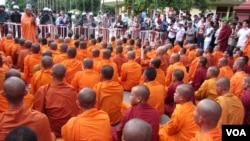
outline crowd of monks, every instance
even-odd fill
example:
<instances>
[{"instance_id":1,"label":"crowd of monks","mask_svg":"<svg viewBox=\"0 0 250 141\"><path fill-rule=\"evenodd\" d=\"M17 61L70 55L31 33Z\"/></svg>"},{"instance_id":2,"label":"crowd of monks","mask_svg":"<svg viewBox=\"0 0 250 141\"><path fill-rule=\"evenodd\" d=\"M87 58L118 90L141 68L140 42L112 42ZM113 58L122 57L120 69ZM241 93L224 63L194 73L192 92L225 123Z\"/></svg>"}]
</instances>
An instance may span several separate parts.
<instances>
[{"instance_id":1,"label":"crowd of monks","mask_svg":"<svg viewBox=\"0 0 250 141\"><path fill-rule=\"evenodd\" d=\"M219 51L221 46L209 47L205 50L198 48L196 44L190 44L186 42L182 45L178 42L172 44L168 41L164 42L157 38L152 44L146 38L143 42L139 39L133 39L129 36L125 38L113 37L110 42L102 41L101 36L96 39L69 35L65 38L57 36L52 40L48 33L46 38L40 38L34 42L29 40L14 38L11 33L1 39L0 48L0 141L5 140L5 136L15 127L25 125L35 131L38 141L62 140L69 141L88 140L119 141L123 139L127 141L179 141L221 141L221 124L250 124L250 68L249 64L250 44L250 38L243 51L236 48L232 51L228 50L224 52ZM123 91L130 91L130 104L123 101ZM167 123L160 125L160 118L165 114L171 118Z\"/></svg>"}]
</instances>

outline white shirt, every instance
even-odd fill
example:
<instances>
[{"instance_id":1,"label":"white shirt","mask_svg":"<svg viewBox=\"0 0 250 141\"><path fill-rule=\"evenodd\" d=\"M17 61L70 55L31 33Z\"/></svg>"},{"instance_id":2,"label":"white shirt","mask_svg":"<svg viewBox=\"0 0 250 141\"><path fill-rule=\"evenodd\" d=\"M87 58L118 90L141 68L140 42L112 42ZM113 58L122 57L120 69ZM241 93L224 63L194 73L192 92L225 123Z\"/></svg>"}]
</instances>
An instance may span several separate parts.
<instances>
[{"instance_id":1,"label":"white shirt","mask_svg":"<svg viewBox=\"0 0 250 141\"><path fill-rule=\"evenodd\" d=\"M250 35L250 29L248 28L242 28L238 31L237 36L239 37L238 40L236 47L241 47L241 49L243 49L247 40Z\"/></svg>"},{"instance_id":2,"label":"white shirt","mask_svg":"<svg viewBox=\"0 0 250 141\"><path fill-rule=\"evenodd\" d=\"M205 36L206 36L204 41L211 41L212 40L212 36L214 31L214 28L213 27L209 27L206 29ZM210 36L207 36L208 35Z\"/></svg>"},{"instance_id":3,"label":"white shirt","mask_svg":"<svg viewBox=\"0 0 250 141\"><path fill-rule=\"evenodd\" d=\"M183 41L183 38L185 33L185 29L186 28L183 27L179 28L179 29L176 34L176 41L181 41L179 42Z\"/></svg>"},{"instance_id":4,"label":"white shirt","mask_svg":"<svg viewBox=\"0 0 250 141\"><path fill-rule=\"evenodd\" d=\"M176 31L178 31L178 27L174 25L173 26L169 26L168 29L169 32L168 35L169 38L175 38L176 36ZM173 32L174 29L175 32ZM171 28L172 28L172 29L171 30Z\"/></svg>"}]
</instances>

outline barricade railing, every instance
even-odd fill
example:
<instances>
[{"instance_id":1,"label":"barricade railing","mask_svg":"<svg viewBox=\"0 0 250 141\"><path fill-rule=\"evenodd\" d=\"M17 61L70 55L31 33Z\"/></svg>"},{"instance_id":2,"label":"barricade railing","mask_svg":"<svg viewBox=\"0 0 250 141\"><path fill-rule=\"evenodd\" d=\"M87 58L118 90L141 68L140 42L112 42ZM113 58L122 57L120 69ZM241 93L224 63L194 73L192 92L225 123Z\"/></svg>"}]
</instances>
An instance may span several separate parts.
<instances>
[{"instance_id":1,"label":"barricade railing","mask_svg":"<svg viewBox=\"0 0 250 141\"><path fill-rule=\"evenodd\" d=\"M150 41L154 41L157 37L161 40L165 40L167 37L166 33L153 30L141 30L138 28L127 29L119 28L105 28L101 27L81 26L57 26L49 24L50 25L42 25L40 24L36 27L38 27L37 32L38 37L46 37L46 33L50 33L52 39L57 35L61 36L62 37L67 37L70 32L74 35L77 34L81 36L82 35L88 38L92 35L96 38L100 36L102 36L105 41L109 42L112 36L116 36L118 35L122 38L126 36L128 34L130 34L133 39L135 39L140 38L143 42L146 38ZM7 23L0 23L0 27L1 31L0 34L0 38L4 36L8 31L12 31L14 37L21 37L21 24L17 23L5 22Z\"/></svg>"}]
</instances>

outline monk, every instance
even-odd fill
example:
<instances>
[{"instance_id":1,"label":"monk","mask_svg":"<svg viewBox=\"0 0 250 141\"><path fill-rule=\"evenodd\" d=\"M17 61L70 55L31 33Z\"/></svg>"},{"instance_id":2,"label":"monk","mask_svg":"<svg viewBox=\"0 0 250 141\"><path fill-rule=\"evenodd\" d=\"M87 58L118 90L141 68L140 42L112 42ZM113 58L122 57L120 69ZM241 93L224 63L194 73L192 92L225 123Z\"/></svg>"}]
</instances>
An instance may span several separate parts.
<instances>
[{"instance_id":1,"label":"monk","mask_svg":"<svg viewBox=\"0 0 250 141\"><path fill-rule=\"evenodd\" d=\"M194 91L192 86L188 84L179 84L181 85L177 86L176 91L174 95L174 100L177 105L172 115L170 120L168 122L161 126L159 131L160 141L180 141L178 140L187 141L191 139L191 138L195 136L195 132L199 131L199 128L195 123L193 119L193 114L195 110L195 105L194 105L192 100L193 100Z\"/></svg>"},{"instance_id":2,"label":"monk","mask_svg":"<svg viewBox=\"0 0 250 141\"><path fill-rule=\"evenodd\" d=\"M249 99L250 93L250 76L246 76L248 77L245 77L243 83L243 87L244 91L241 97L240 98L242 103L244 107L245 113L244 117L244 121L243 124L246 125L250 125L250 97Z\"/></svg>"},{"instance_id":3,"label":"monk","mask_svg":"<svg viewBox=\"0 0 250 141\"><path fill-rule=\"evenodd\" d=\"M31 91L27 90L25 95L23 99L23 102L25 106L31 109L32 107L33 109L34 100L33 102L34 96L29 92ZM0 96L0 113L8 110L8 104L7 100L4 96L3 94L3 90L1 90L0 93L1 93ZM9 69L5 74L4 72L5 77L4 75L4 80L6 80L10 77L17 77L21 79L21 74L18 70L14 69Z\"/></svg>"},{"instance_id":4,"label":"monk","mask_svg":"<svg viewBox=\"0 0 250 141\"><path fill-rule=\"evenodd\" d=\"M161 60L161 64L160 68L165 72L167 68L169 65L169 55L167 55L166 51L167 53L167 51L166 47L162 46L158 48L157 47L156 53L156 57L160 59Z\"/></svg>"},{"instance_id":5,"label":"monk","mask_svg":"<svg viewBox=\"0 0 250 141\"><path fill-rule=\"evenodd\" d=\"M65 78L67 83L68 81L69 85L73 79L74 76L77 72L82 70L82 65L81 61L78 60L74 57L76 57L76 53L77 53L75 48L68 48L67 51L68 59L63 61L62 63L66 68L66 73Z\"/></svg>"},{"instance_id":6,"label":"monk","mask_svg":"<svg viewBox=\"0 0 250 141\"><path fill-rule=\"evenodd\" d=\"M77 104L76 106L77 93L75 89L72 86L65 82L63 80L66 74L66 68L61 64L55 64L52 68L52 72L53 82L40 87L34 96L34 109L46 114L49 120L50 124L51 131L55 133L56 137L60 137L61 135L61 128L70 118L79 114L79 110Z\"/></svg>"},{"instance_id":7,"label":"monk","mask_svg":"<svg viewBox=\"0 0 250 141\"><path fill-rule=\"evenodd\" d=\"M165 110L165 114L166 114L170 117L171 117L174 110L176 106L176 103L174 101L174 94L176 90L177 86L180 86L178 85L183 84L184 72L182 70L178 69L177 69L173 71L172 77L172 81L168 88L165 98L165 105L164 103Z\"/></svg>"},{"instance_id":8,"label":"monk","mask_svg":"<svg viewBox=\"0 0 250 141\"><path fill-rule=\"evenodd\" d=\"M222 139L222 133L221 128L217 126L217 124L221 116L222 112L221 106L215 101L210 99L204 99L200 101L197 106L194 113L194 120L196 124L200 127L200 130L196 132L195 137L194 137L189 141L221 141Z\"/></svg>"},{"instance_id":9,"label":"monk","mask_svg":"<svg viewBox=\"0 0 250 141\"><path fill-rule=\"evenodd\" d=\"M233 76L231 77L230 82L230 92L234 94L238 97L240 98L241 94L243 93L243 89L241 84L243 84L243 81L246 76L248 76L248 74L247 74L243 71L244 67L244 61L240 59L235 61L233 67L233 71L235 72Z\"/></svg>"},{"instance_id":10,"label":"monk","mask_svg":"<svg viewBox=\"0 0 250 141\"><path fill-rule=\"evenodd\" d=\"M220 58L223 57L223 53L224 52L220 51L220 46L216 45L218 46L215 46L212 54L213 54L214 58L214 64L217 65L219 61Z\"/></svg>"},{"instance_id":11,"label":"monk","mask_svg":"<svg viewBox=\"0 0 250 141\"><path fill-rule=\"evenodd\" d=\"M215 83L216 83L219 72L219 68L215 66L213 66L208 68L206 76L207 76L207 80L204 81L198 90L195 91L195 99L197 102L203 99L208 98L212 99L216 99L218 95L217 95L216 91L216 87Z\"/></svg>"},{"instance_id":12,"label":"monk","mask_svg":"<svg viewBox=\"0 0 250 141\"><path fill-rule=\"evenodd\" d=\"M216 100L220 105L222 109L222 113L219 121L217 126L220 127L225 124L243 124L244 116L244 108L242 103L240 99L232 93L230 91L230 80L227 78L220 78L216 83L216 89L218 96L218 97Z\"/></svg>"},{"instance_id":13,"label":"monk","mask_svg":"<svg viewBox=\"0 0 250 141\"><path fill-rule=\"evenodd\" d=\"M159 82L161 84L165 87L165 72L160 69L161 61L159 58L153 58L150 60L149 67L151 67L155 68L157 74L156 75L155 81ZM143 84L144 82L143 78L142 77L142 82L139 83Z\"/></svg>"},{"instance_id":14,"label":"monk","mask_svg":"<svg viewBox=\"0 0 250 141\"><path fill-rule=\"evenodd\" d=\"M130 120L135 118L139 118L145 121L151 125L152 131L152 137L151 141L158 141L159 139L159 134L158 136L160 118L158 113L155 108L153 108L147 104L147 101L150 95L150 91L147 86L143 85L138 85L134 87L133 87L131 91L130 102L132 106L127 110L123 116L120 126L116 129L113 130L113 141L120 141L122 137L122 133L124 129L125 124Z\"/></svg>"},{"instance_id":15,"label":"monk","mask_svg":"<svg viewBox=\"0 0 250 141\"><path fill-rule=\"evenodd\" d=\"M34 74L32 77L31 82L31 93L34 94L35 94L40 87L46 84L48 84L52 82L51 69L53 65L53 61L52 57L48 56L44 56L41 61L41 65L42 69Z\"/></svg>"},{"instance_id":16,"label":"monk","mask_svg":"<svg viewBox=\"0 0 250 141\"><path fill-rule=\"evenodd\" d=\"M20 50L19 53L17 63L17 68L20 69L21 72L25 71L24 70L24 61L25 57L33 53L31 51L32 42L28 40L26 40L24 44L24 46L25 48Z\"/></svg>"},{"instance_id":17,"label":"monk","mask_svg":"<svg viewBox=\"0 0 250 141\"><path fill-rule=\"evenodd\" d=\"M181 46L179 41L175 41L173 49L173 53L179 53L180 49L181 51Z\"/></svg>"},{"instance_id":18,"label":"monk","mask_svg":"<svg viewBox=\"0 0 250 141\"><path fill-rule=\"evenodd\" d=\"M71 83L72 86L79 92L82 88L86 87L91 88L93 88L95 84L101 81L100 74L97 72L93 70L93 60L89 58L85 58L83 61L83 62L82 66L83 70L78 72L75 74L73 79Z\"/></svg>"},{"instance_id":19,"label":"monk","mask_svg":"<svg viewBox=\"0 0 250 141\"><path fill-rule=\"evenodd\" d=\"M53 58L58 55L60 54L57 48L57 44L54 42L52 42L49 47L50 51L51 49L52 54L52 58Z\"/></svg>"},{"instance_id":20,"label":"monk","mask_svg":"<svg viewBox=\"0 0 250 141\"><path fill-rule=\"evenodd\" d=\"M97 109L102 110L108 113L110 120L111 125L115 125L120 122L122 117L121 110L122 103L123 99L123 89L121 85L116 81L112 80L113 74L114 76L114 71L113 67L108 65L104 65L101 70L101 79L102 81L96 84L93 89L95 90L97 97L97 104L96 102Z\"/></svg>"},{"instance_id":21,"label":"monk","mask_svg":"<svg viewBox=\"0 0 250 141\"><path fill-rule=\"evenodd\" d=\"M214 56L212 54L213 50L212 47L207 47L204 52L203 58L204 56L207 60L207 67L213 66L218 64L214 64Z\"/></svg>"},{"instance_id":22,"label":"monk","mask_svg":"<svg viewBox=\"0 0 250 141\"><path fill-rule=\"evenodd\" d=\"M23 49L24 40L23 39L15 38L15 44L11 49L12 64L14 68L17 68L17 61L19 52L21 49L22 47Z\"/></svg>"},{"instance_id":23,"label":"monk","mask_svg":"<svg viewBox=\"0 0 250 141\"><path fill-rule=\"evenodd\" d=\"M186 83L187 83L189 78L188 79L188 75L186 69L186 68L180 61L180 55L176 53L174 53L170 56L170 60L169 61L171 65L170 64L166 71L165 83L166 87L169 86L172 81L172 77L171 77L173 73L173 71L177 69L181 69L184 73L184 77L183 82Z\"/></svg>"},{"instance_id":24,"label":"monk","mask_svg":"<svg viewBox=\"0 0 250 141\"><path fill-rule=\"evenodd\" d=\"M218 78L226 77L227 78L230 80L231 78L234 74L234 73L232 69L228 64L228 59L225 57L223 57L219 59L218 66L220 68L220 72Z\"/></svg>"},{"instance_id":25,"label":"monk","mask_svg":"<svg viewBox=\"0 0 250 141\"><path fill-rule=\"evenodd\" d=\"M26 87L24 81L17 77L9 77L4 83L4 95L6 98L8 102L8 110L0 114L0 140L3 141L8 132L14 128L18 126L25 126L29 127L35 131L37 135L38 139L38 141L52 141L51 138L51 133L50 131L48 118L43 114L37 111L30 109L23 104L23 99L26 92Z\"/></svg>"},{"instance_id":26,"label":"monk","mask_svg":"<svg viewBox=\"0 0 250 141\"><path fill-rule=\"evenodd\" d=\"M91 56L91 55L87 50L87 43L85 41L81 41L80 43L79 41L79 51L78 49L76 57L79 61L83 61L83 59L88 58L92 57Z\"/></svg>"},{"instance_id":27,"label":"monk","mask_svg":"<svg viewBox=\"0 0 250 141\"><path fill-rule=\"evenodd\" d=\"M122 46L118 46L117 48L116 46L116 53L114 57L112 58L114 63L116 63L118 71L119 76L121 76L121 70L122 64L126 63L127 62L127 58L123 55L123 50Z\"/></svg>"},{"instance_id":28,"label":"monk","mask_svg":"<svg viewBox=\"0 0 250 141\"><path fill-rule=\"evenodd\" d=\"M33 69L35 65L40 64L40 61L42 57L41 58L40 51L40 45L35 43L33 43L31 48L32 54L25 57L24 62L24 74L26 83L29 84L31 83L31 79L33 75Z\"/></svg>"},{"instance_id":29,"label":"monk","mask_svg":"<svg viewBox=\"0 0 250 141\"><path fill-rule=\"evenodd\" d=\"M42 38L41 41L41 52L45 50L49 49L48 42L46 38Z\"/></svg>"},{"instance_id":30,"label":"monk","mask_svg":"<svg viewBox=\"0 0 250 141\"><path fill-rule=\"evenodd\" d=\"M108 49L104 49L103 52L103 56L102 60L97 64L97 67L99 73L104 65L109 65L113 67L114 72L112 80L119 82L118 76L118 72L117 65L110 59L111 55L111 51Z\"/></svg>"},{"instance_id":31,"label":"monk","mask_svg":"<svg viewBox=\"0 0 250 141\"><path fill-rule=\"evenodd\" d=\"M139 64L135 62L135 53L133 51L129 51L128 53L127 51L127 58L128 62L123 64L121 68L121 85L122 85L124 90L130 91L132 88L133 87L139 84L140 79L142 72L142 68Z\"/></svg>"},{"instance_id":32,"label":"monk","mask_svg":"<svg viewBox=\"0 0 250 141\"><path fill-rule=\"evenodd\" d=\"M243 55L243 56L238 59L242 59L244 62L244 68L245 74L246 72L249 76L250 74L250 66L248 64L249 60L248 56Z\"/></svg>"},{"instance_id":33,"label":"monk","mask_svg":"<svg viewBox=\"0 0 250 141\"><path fill-rule=\"evenodd\" d=\"M96 48L97 48L96 45L96 39L92 39L91 38L90 43L88 46L87 51L90 53L92 53L92 50Z\"/></svg>"},{"instance_id":34,"label":"monk","mask_svg":"<svg viewBox=\"0 0 250 141\"><path fill-rule=\"evenodd\" d=\"M203 50L200 48L199 47L196 51L195 56L196 54L196 58L191 62L189 70L189 79L192 80L193 79L198 66L199 59L201 58L203 54Z\"/></svg>"},{"instance_id":35,"label":"monk","mask_svg":"<svg viewBox=\"0 0 250 141\"><path fill-rule=\"evenodd\" d=\"M205 57L201 57L199 60L197 69L193 78L189 83L192 85L195 91L199 89L203 82L206 80L207 76L207 59Z\"/></svg>"},{"instance_id":36,"label":"monk","mask_svg":"<svg viewBox=\"0 0 250 141\"><path fill-rule=\"evenodd\" d=\"M29 4L27 4L25 9L25 13L22 15L21 20L22 37L27 40L29 40L33 42L33 43L36 42L37 39L36 38L37 36L36 35L37 29L36 18L32 13L31 5Z\"/></svg>"},{"instance_id":37,"label":"monk","mask_svg":"<svg viewBox=\"0 0 250 141\"><path fill-rule=\"evenodd\" d=\"M228 64L231 68L232 70L234 62L233 55L232 51L230 50L226 50L223 55L223 57L226 57L228 61Z\"/></svg>"},{"instance_id":38,"label":"monk","mask_svg":"<svg viewBox=\"0 0 250 141\"><path fill-rule=\"evenodd\" d=\"M99 49L96 48L92 50L92 54L93 64L93 70L97 71L98 73L99 71L98 67L99 61L100 63L102 59L99 57L100 53Z\"/></svg>"},{"instance_id":39,"label":"monk","mask_svg":"<svg viewBox=\"0 0 250 141\"><path fill-rule=\"evenodd\" d=\"M186 55L186 49L185 48L181 48L180 53L180 62L183 63L183 64L186 68L188 72L189 69L189 66L191 62L190 58Z\"/></svg>"},{"instance_id":40,"label":"monk","mask_svg":"<svg viewBox=\"0 0 250 141\"><path fill-rule=\"evenodd\" d=\"M72 117L62 128L62 138L66 141L74 141L85 140L112 141L111 131L110 126L110 122L109 117L107 113L101 110L96 109L94 106L96 102L96 92L89 88L84 88L82 89L81 89L78 95L78 97L77 104L81 107L82 113L75 117Z\"/></svg>"},{"instance_id":41,"label":"monk","mask_svg":"<svg viewBox=\"0 0 250 141\"><path fill-rule=\"evenodd\" d=\"M152 128L150 124L143 120L138 118L136 118L129 120L125 125L123 131L123 135L122 139L126 141L151 141L152 137Z\"/></svg>"},{"instance_id":42,"label":"monk","mask_svg":"<svg viewBox=\"0 0 250 141\"><path fill-rule=\"evenodd\" d=\"M4 90L3 89L3 83L5 78L5 74L9 69L9 67L3 63L3 58L0 54L0 91Z\"/></svg>"},{"instance_id":43,"label":"monk","mask_svg":"<svg viewBox=\"0 0 250 141\"><path fill-rule=\"evenodd\" d=\"M218 38L217 36L218 41L217 42L220 47L220 51L224 52L228 46L228 40L231 35L232 31L232 30L229 25L229 21L223 21L222 26L219 33Z\"/></svg>"},{"instance_id":44,"label":"monk","mask_svg":"<svg viewBox=\"0 0 250 141\"><path fill-rule=\"evenodd\" d=\"M6 39L4 42L3 46L3 50L6 56L11 56L12 55L12 51L11 53L13 46L14 48L15 43L13 39L13 38L12 34L7 34Z\"/></svg>"},{"instance_id":45,"label":"monk","mask_svg":"<svg viewBox=\"0 0 250 141\"><path fill-rule=\"evenodd\" d=\"M6 135L5 140L6 141L14 141L18 140L25 141L37 141L38 139L37 140L37 135L35 131L30 128L26 126L19 126L14 128Z\"/></svg>"},{"instance_id":46,"label":"monk","mask_svg":"<svg viewBox=\"0 0 250 141\"><path fill-rule=\"evenodd\" d=\"M188 50L187 55L191 62L192 64L192 59L193 61L196 57L196 45L194 44L190 44L189 47L189 52Z\"/></svg>"},{"instance_id":47,"label":"monk","mask_svg":"<svg viewBox=\"0 0 250 141\"><path fill-rule=\"evenodd\" d=\"M53 61L55 64L60 63L61 63L66 60L68 59L67 52L68 46L66 44L62 43L60 46L60 54L59 54L55 56L54 55Z\"/></svg>"}]
</instances>

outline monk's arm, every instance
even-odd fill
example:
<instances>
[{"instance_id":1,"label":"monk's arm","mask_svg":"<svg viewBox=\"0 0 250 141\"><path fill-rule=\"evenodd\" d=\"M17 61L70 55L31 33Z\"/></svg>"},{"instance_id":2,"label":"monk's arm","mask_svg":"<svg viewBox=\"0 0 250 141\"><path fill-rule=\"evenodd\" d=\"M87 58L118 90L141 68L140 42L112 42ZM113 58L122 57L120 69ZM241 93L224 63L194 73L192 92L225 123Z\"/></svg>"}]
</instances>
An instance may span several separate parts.
<instances>
[{"instance_id":1,"label":"monk's arm","mask_svg":"<svg viewBox=\"0 0 250 141\"><path fill-rule=\"evenodd\" d=\"M230 81L230 92L234 94L235 94L235 85L237 85L236 82L235 78L233 76Z\"/></svg>"},{"instance_id":2,"label":"monk's arm","mask_svg":"<svg viewBox=\"0 0 250 141\"><path fill-rule=\"evenodd\" d=\"M125 65L126 64L122 65L121 70L121 81L126 81L127 75L127 69Z\"/></svg>"},{"instance_id":3,"label":"monk's arm","mask_svg":"<svg viewBox=\"0 0 250 141\"><path fill-rule=\"evenodd\" d=\"M172 74L173 70L172 65L168 67L166 71L165 84L167 86L169 86L171 82Z\"/></svg>"},{"instance_id":4,"label":"monk's arm","mask_svg":"<svg viewBox=\"0 0 250 141\"><path fill-rule=\"evenodd\" d=\"M79 90L79 86L78 79L80 79L80 77L77 72L74 76L73 81L72 79L71 84L78 92Z\"/></svg>"},{"instance_id":5,"label":"monk's arm","mask_svg":"<svg viewBox=\"0 0 250 141\"><path fill-rule=\"evenodd\" d=\"M197 100L201 100L205 98L206 97L206 93L207 83L205 80L197 91L195 91L195 99Z\"/></svg>"},{"instance_id":6,"label":"monk's arm","mask_svg":"<svg viewBox=\"0 0 250 141\"><path fill-rule=\"evenodd\" d=\"M34 109L43 113L45 112L44 109L44 101L45 97L43 96L45 96L44 92L45 86L41 86L43 87L40 87L36 93L34 95L34 105L33 109Z\"/></svg>"}]
</instances>

